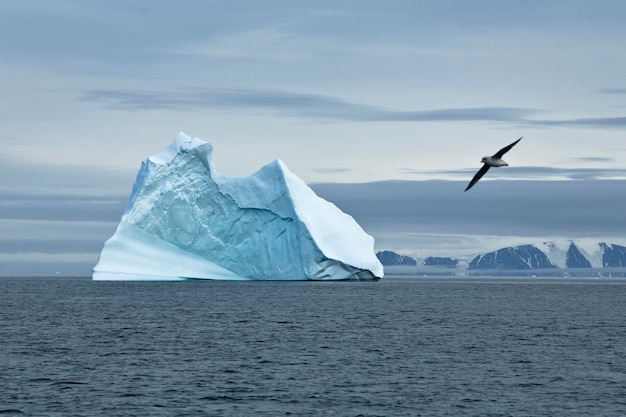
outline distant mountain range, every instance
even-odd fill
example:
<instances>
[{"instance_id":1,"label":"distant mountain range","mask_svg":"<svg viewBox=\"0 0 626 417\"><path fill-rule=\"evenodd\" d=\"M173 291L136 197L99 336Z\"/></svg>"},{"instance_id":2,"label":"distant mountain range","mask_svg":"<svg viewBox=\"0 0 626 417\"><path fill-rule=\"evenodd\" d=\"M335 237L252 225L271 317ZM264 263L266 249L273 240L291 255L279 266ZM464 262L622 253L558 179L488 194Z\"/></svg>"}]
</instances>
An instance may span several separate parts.
<instances>
[{"instance_id":1,"label":"distant mountain range","mask_svg":"<svg viewBox=\"0 0 626 417\"><path fill-rule=\"evenodd\" d=\"M470 260L448 257L429 257L418 259L388 251L377 252L377 256L385 268L386 274L463 275L526 275L549 276L626 276L626 246L603 242L590 244L577 241L550 241L541 243L507 247L486 253L477 255Z\"/></svg>"}]
</instances>

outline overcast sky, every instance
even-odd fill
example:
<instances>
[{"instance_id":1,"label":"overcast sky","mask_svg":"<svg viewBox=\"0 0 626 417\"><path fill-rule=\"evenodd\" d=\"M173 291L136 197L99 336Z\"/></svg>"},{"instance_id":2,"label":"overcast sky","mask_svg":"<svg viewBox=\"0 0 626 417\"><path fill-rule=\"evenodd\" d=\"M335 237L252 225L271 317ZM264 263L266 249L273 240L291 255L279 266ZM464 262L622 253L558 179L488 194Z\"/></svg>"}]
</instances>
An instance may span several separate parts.
<instances>
[{"instance_id":1,"label":"overcast sky","mask_svg":"<svg viewBox=\"0 0 626 417\"><path fill-rule=\"evenodd\" d=\"M280 157L292 171L358 219L377 240L377 247L416 252L435 250L468 253L500 238L626 238L623 191L626 183L626 3L620 0L433 1L204 1L116 0L98 1L46 0L0 1L0 124L0 196L0 274L31 267L34 272L75 268L88 273L104 240L110 236L125 204L141 160L168 145L180 130L213 143L216 168L226 175L246 175ZM484 157L521 136L525 137L505 158L511 167L491 170L469 193L461 193ZM550 215L542 202L568 191L567 215ZM476 207L471 218L442 208L447 204ZM365 194L370 211L355 203ZM430 212L420 209L428 204L439 209ZM516 219L525 212L525 228ZM332 195L333 186L348 187ZM397 204L406 205L403 218Z\"/></svg>"}]
</instances>

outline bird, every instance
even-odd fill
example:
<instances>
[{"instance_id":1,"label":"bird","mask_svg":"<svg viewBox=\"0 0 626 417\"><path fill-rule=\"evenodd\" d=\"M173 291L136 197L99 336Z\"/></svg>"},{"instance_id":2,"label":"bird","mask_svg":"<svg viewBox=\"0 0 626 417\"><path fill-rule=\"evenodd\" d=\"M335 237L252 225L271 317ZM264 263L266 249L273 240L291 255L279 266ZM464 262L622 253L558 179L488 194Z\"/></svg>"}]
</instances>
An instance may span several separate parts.
<instances>
[{"instance_id":1,"label":"bird","mask_svg":"<svg viewBox=\"0 0 626 417\"><path fill-rule=\"evenodd\" d=\"M474 176L464 191L465 192L474 186L491 167L495 167L508 166L508 163L501 159L504 154L506 153L524 137L520 137L519 139L501 149L492 156L487 156L483 157L481 161L484 165L480 169Z\"/></svg>"}]
</instances>

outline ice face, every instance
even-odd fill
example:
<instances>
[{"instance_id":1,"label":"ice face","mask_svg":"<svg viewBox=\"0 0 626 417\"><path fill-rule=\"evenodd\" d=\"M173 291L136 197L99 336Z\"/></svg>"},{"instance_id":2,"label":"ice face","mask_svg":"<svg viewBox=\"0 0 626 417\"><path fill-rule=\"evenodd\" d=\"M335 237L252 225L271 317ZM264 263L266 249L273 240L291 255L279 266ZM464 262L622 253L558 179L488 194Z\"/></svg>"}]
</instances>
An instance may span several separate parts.
<instances>
[{"instance_id":1,"label":"ice face","mask_svg":"<svg viewBox=\"0 0 626 417\"><path fill-rule=\"evenodd\" d=\"M163 279L286 280L371 280L383 277L383 268L373 252L374 239L365 233L352 217L344 213L333 204L319 197L279 159L247 177L228 177L216 172L212 165L212 148L209 143L181 134L162 152L143 161L134 186L128 206L114 235L105 244L93 273L93 280Z\"/></svg>"}]
</instances>

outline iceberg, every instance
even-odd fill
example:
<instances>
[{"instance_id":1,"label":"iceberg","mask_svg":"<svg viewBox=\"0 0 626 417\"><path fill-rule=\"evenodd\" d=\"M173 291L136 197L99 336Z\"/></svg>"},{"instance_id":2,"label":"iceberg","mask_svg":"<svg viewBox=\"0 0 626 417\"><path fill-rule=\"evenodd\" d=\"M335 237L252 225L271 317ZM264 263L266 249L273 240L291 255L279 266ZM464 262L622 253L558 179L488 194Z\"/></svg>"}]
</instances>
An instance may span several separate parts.
<instances>
[{"instance_id":1,"label":"iceberg","mask_svg":"<svg viewBox=\"0 0 626 417\"><path fill-rule=\"evenodd\" d=\"M278 158L248 177L228 177L217 172L212 165L212 144L197 138L192 138L181 132L169 146L142 162L128 204L112 237L106 241L92 275L92 280L175 280L198 279L227 280L376 280L383 277L383 268L374 253L374 238L364 232L354 219L331 203L321 198L302 180L290 171Z\"/></svg>"}]
</instances>

